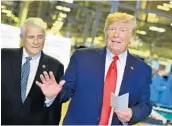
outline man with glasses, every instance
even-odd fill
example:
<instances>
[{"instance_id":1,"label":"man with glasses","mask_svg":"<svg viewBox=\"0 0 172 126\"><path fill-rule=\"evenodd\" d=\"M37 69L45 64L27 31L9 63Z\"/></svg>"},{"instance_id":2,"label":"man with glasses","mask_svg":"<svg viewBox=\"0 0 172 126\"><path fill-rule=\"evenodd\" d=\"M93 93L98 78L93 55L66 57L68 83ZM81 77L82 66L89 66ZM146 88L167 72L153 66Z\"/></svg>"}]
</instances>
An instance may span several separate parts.
<instances>
[{"instance_id":1,"label":"man with glasses","mask_svg":"<svg viewBox=\"0 0 172 126\"><path fill-rule=\"evenodd\" d=\"M51 97L53 93L52 86L48 86L42 90L35 84L37 79L38 81L41 75L42 78L41 73L45 73L45 71L49 72L54 74L57 83L64 72L64 68L62 64L57 60L43 53L42 50L43 49L45 40L46 24L42 19L38 18L28 18L21 27L21 36L20 34L22 44L22 48L18 49L2 49L1 52L1 80L2 78L1 87L1 118L2 125L11 125L9 124L16 125L58 125L60 120L61 114L61 105L59 97Z\"/></svg>"}]
</instances>

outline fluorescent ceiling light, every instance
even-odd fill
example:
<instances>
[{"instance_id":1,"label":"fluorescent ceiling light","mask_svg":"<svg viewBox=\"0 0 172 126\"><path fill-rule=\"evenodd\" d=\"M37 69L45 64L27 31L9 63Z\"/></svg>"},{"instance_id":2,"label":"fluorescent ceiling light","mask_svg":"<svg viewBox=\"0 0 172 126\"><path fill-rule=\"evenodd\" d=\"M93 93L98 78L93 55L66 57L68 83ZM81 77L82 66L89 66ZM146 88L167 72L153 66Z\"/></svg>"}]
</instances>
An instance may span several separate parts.
<instances>
[{"instance_id":1,"label":"fluorescent ceiling light","mask_svg":"<svg viewBox=\"0 0 172 126\"><path fill-rule=\"evenodd\" d=\"M160 32L165 32L165 28L159 28L154 26L150 26L149 29L150 30Z\"/></svg>"},{"instance_id":2,"label":"fluorescent ceiling light","mask_svg":"<svg viewBox=\"0 0 172 126\"><path fill-rule=\"evenodd\" d=\"M136 32L137 34L146 35L146 31L137 30Z\"/></svg>"},{"instance_id":3,"label":"fluorescent ceiling light","mask_svg":"<svg viewBox=\"0 0 172 126\"><path fill-rule=\"evenodd\" d=\"M60 6L56 6L56 9L61 10L68 12L72 11L71 10L70 8L66 7L62 6L64 7Z\"/></svg>"},{"instance_id":4,"label":"fluorescent ceiling light","mask_svg":"<svg viewBox=\"0 0 172 126\"><path fill-rule=\"evenodd\" d=\"M172 4L163 3L163 6L168 8L172 8Z\"/></svg>"},{"instance_id":5,"label":"fluorescent ceiling light","mask_svg":"<svg viewBox=\"0 0 172 126\"><path fill-rule=\"evenodd\" d=\"M5 5L1 5L1 9L5 9L7 7Z\"/></svg>"},{"instance_id":6,"label":"fluorescent ceiling light","mask_svg":"<svg viewBox=\"0 0 172 126\"><path fill-rule=\"evenodd\" d=\"M168 3L172 4L172 0Z\"/></svg>"},{"instance_id":7,"label":"fluorescent ceiling light","mask_svg":"<svg viewBox=\"0 0 172 126\"><path fill-rule=\"evenodd\" d=\"M168 11L170 10L170 8L159 5L156 7L161 10Z\"/></svg>"},{"instance_id":8,"label":"fluorescent ceiling light","mask_svg":"<svg viewBox=\"0 0 172 126\"><path fill-rule=\"evenodd\" d=\"M71 3L73 3L73 0L64 0L64 2Z\"/></svg>"},{"instance_id":9,"label":"fluorescent ceiling light","mask_svg":"<svg viewBox=\"0 0 172 126\"><path fill-rule=\"evenodd\" d=\"M61 6L56 6L56 9L61 10L64 8Z\"/></svg>"}]
</instances>

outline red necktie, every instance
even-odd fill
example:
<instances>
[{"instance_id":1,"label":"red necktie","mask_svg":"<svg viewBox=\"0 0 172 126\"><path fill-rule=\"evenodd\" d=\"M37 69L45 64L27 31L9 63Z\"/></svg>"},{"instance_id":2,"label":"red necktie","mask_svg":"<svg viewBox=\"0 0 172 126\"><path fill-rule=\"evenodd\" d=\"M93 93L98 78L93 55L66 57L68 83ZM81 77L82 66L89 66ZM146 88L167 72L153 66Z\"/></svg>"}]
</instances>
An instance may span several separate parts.
<instances>
[{"instance_id":1,"label":"red necktie","mask_svg":"<svg viewBox=\"0 0 172 126\"><path fill-rule=\"evenodd\" d=\"M117 70L116 61L118 60L118 56L114 56L113 59L114 59L111 64L108 70L105 81L104 86L103 101L102 109L101 113L101 117L100 120L99 125L108 125L108 120L109 122L111 108L110 106L110 102L111 92L114 92L116 87L117 77Z\"/></svg>"}]
</instances>

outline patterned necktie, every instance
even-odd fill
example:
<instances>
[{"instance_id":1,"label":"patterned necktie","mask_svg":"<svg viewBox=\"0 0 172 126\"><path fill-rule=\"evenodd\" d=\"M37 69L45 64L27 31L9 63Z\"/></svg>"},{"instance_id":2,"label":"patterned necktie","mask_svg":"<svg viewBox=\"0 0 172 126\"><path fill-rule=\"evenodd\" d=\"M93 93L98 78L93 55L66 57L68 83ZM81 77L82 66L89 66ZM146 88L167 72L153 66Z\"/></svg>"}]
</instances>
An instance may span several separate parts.
<instances>
[{"instance_id":1,"label":"patterned necktie","mask_svg":"<svg viewBox=\"0 0 172 126\"><path fill-rule=\"evenodd\" d=\"M112 62L108 70L105 81L104 86L103 101L102 109L101 113L101 117L100 120L99 125L108 125L108 123L110 115L111 108L110 106L110 102L111 92L114 92L116 87L117 77L117 70L116 61L119 59L118 56L113 57L114 60Z\"/></svg>"},{"instance_id":2,"label":"patterned necktie","mask_svg":"<svg viewBox=\"0 0 172 126\"><path fill-rule=\"evenodd\" d=\"M29 75L30 71L30 60L33 58L29 57L26 57L26 62L23 64L21 72L21 96L22 102L23 104L26 98L26 89Z\"/></svg>"}]
</instances>

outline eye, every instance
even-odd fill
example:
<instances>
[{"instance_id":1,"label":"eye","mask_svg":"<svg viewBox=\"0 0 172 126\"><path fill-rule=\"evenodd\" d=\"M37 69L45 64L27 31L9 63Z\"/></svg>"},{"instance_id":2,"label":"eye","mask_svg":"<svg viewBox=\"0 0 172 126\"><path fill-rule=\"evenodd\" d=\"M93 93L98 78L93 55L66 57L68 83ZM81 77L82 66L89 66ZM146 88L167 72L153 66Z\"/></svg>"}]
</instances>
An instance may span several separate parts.
<instances>
[{"instance_id":1,"label":"eye","mask_svg":"<svg viewBox=\"0 0 172 126\"><path fill-rule=\"evenodd\" d=\"M128 30L124 29L120 29L121 32L126 32Z\"/></svg>"},{"instance_id":2,"label":"eye","mask_svg":"<svg viewBox=\"0 0 172 126\"><path fill-rule=\"evenodd\" d=\"M27 38L32 39L34 39L34 36L27 36Z\"/></svg>"},{"instance_id":3,"label":"eye","mask_svg":"<svg viewBox=\"0 0 172 126\"><path fill-rule=\"evenodd\" d=\"M45 37L42 35L38 35L37 38L39 39L43 39Z\"/></svg>"},{"instance_id":4,"label":"eye","mask_svg":"<svg viewBox=\"0 0 172 126\"><path fill-rule=\"evenodd\" d=\"M117 29L114 28L108 28L108 30L113 31Z\"/></svg>"}]
</instances>

